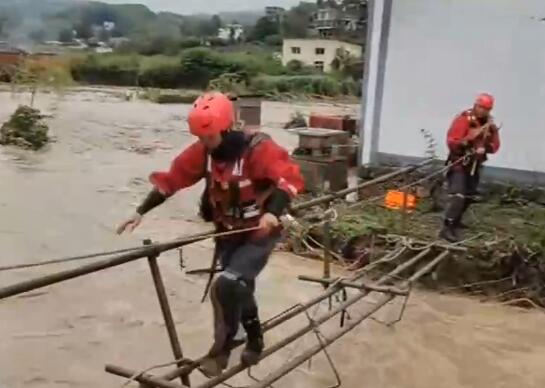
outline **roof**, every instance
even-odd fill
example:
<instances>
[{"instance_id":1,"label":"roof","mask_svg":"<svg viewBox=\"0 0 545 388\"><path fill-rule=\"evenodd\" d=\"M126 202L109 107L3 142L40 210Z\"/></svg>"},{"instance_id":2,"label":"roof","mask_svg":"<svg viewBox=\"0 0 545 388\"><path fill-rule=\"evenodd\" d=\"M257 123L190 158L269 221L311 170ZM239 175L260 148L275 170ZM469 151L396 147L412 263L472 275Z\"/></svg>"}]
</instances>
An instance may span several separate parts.
<instances>
[{"instance_id":1,"label":"roof","mask_svg":"<svg viewBox=\"0 0 545 388\"><path fill-rule=\"evenodd\" d=\"M330 38L332 39L324 38L295 38L289 39L291 38L287 38L283 40L283 42L287 42L291 41L292 42L296 41L301 42L312 42L316 43L323 42L334 42L356 46L358 46L362 47L362 43L356 43L346 39L338 39Z\"/></svg>"},{"instance_id":2,"label":"roof","mask_svg":"<svg viewBox=\"0 0 545 388\"><path fill-rule=\"evenodd\" d=\"M16 47L10 45L6 42L0 42L0 53L7 54L16 54L23 55L27 53L23 50Z\"/></svg>"}]
</instances>

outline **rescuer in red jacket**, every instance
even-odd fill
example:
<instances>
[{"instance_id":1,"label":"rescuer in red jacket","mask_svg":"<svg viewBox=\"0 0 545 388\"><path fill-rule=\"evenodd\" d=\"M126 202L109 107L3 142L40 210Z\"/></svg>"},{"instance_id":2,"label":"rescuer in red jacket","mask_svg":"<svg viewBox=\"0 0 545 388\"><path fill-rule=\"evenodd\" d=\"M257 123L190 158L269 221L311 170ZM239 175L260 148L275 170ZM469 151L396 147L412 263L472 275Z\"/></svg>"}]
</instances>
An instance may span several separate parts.
<instances>
[{"instance_id":1,"label":"rescuer in red jacket","mask_svg":"<svg viewBox=\"0 0 545 388\"><path fill-rule=\"evenodd\" d=\"M246 345L240 360L246 365L257 364L264 346L257 305L254 298L255 280L264 267L278 240L281 226L279 218L289 205L292 198L303 189L304 183L298 167L290 158L288 152L277 144L267 135L260 132L252 134L232 130L235 115L233 103L223 94L215 92L205 94L196 100L188 118L190 132L199 138L174 159L169 171L151 173L150 180L154 187L133 217L123 223L117 231L132 230L140 224L144 214L160 204L179 190L193 185L206 177L206 188L201 201L200 212L205 220L214 222L218 232L259 227L258 230L217 238L215 252L221 263L222 271L211 286L211 294L215 323L214 342L203 365L204 371L210 375L216 375L226 368L234 339L240 322L248 335Z\"/></svg>"},{"instance_id":2,"label":"rescuer in red jacket","mask_svg":"<svg viewBox=\"0 0 545 388\"><path fill-rule=\"evenodd\" d=\"M472 109L466 110L456 117L448 131L447 140L449 151L448 161L453 164L450 169L447 176L449 188L449 204L446 211L444 225L439 236L450 242L457 242L460 238L458 231L463 227L462 216L476 196L480 177L480 172L483 164L487 159L487 155L496 153L500 146L499 130L490 113L494 105L494 96L484 93L478 96Z\"/></svg>"}]
</instances>

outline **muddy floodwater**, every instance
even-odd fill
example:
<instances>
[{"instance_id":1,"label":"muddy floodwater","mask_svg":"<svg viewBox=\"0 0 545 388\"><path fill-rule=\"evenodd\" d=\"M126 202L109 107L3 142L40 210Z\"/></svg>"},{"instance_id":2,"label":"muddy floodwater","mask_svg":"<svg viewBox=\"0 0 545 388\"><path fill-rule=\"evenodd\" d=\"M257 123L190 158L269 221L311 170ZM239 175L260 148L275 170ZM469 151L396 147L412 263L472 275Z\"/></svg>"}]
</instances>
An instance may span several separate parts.
<instances>
[{"instance_id":1,"label":"muddy floodwater","mask_svg":"<svg viewBox=\"0 0 545 388\"><path fill-rule=\"evenodd\" d=\"M146 217L141 227L131 235L118 237L112 233L117 223L130 214L148 190L147 177L151 170L166 168L182 146L192 141L184 122L188 105L159 105L139 100L125 101L121 92L104 90L67 92L60 100L52 94L39 94L35 104L47 114L55 141L47 150L33 153L0 147L0 266L138 245L145 238L161 241L208 229L196 216L196 204L201 186L180 193ZM104 364L111 363L138 370L172 360L169 344L146 261L142 260L1 301L0 302L0 388L120 387L124 380L104 373ZM463 297L414 292L402 322L390 329L371 319L329 348L345 388L473 387L545 387L545 313L483 303ZM202 355L209 346L212 327L210 305L199 303L207 278L187 275L181 270L177 252L162 255L159 261L185 355L192 358ZM320 287L297 281L297 274L320 275L320 263L277 252L259 280L258 296L263 320L275 315L292 305L307 300L321 291ZM358 114L358 106L264 103L262 122L278 142L291 149L297 144L296 136L279 128L294 111ZM301 366L274 387L328 387L336 381L322 353L309 365ZM253 375L258 379L316 342L310 334L254 368ZM211 243L206 241L184 248L185 265L190 269L208 267L211 256ZM77 265L71 264L0 273L1 286ZM2 91L0 95L0 122L4 122L18 105L29 98ZM292 330L307 323L303 315L266 335L266 343L274 343ZM392 304L376 317L388 320L396 315L400 304ZM237 386L248 386L253 382L244 374L231 382ZM194 384L203 378L194 373Z\"/></svg>"}]
</instances>

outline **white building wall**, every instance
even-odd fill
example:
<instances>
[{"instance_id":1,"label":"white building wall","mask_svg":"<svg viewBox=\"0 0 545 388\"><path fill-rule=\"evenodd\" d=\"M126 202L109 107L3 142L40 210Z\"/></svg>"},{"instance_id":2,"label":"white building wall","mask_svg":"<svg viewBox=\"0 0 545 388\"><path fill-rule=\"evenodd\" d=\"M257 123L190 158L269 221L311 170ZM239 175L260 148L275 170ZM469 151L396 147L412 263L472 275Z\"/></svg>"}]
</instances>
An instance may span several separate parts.
<instances>
[{"instance_id":1,"label":"white building wall","mask_svg":"<svg viewBox=\"0 0 545 388\"><path fill-rule=\"evenodd\" d=\"M331 71L331 64L336 56L337 49L343 48L349 52L352 56L360 58L362 54L362 47L358 45L353 44L336 40L322 39L285 39L283 42L282 63L285 65L293 60L297 60L309 66L314 66L315 62L320 61L324 62L324 71L328 72ZM324 54L316 54L316 48L324 48ZM299 48L301 53L293 53L291 48Z\"/></svg>"},{"instance_id":2,"label":"white building wall","mask_svg":"<svg viewBox=\"0 0 545 388\"><path fill-rule=\"evenodd\" d=\"M374 112L380 112L380 108L374 104L382 98L377 92L381 89L379 82L379 74L382 66L380 61L381 53L381 40L386 39L383 35L384 4L383 0L374 1L374 6L370 8L369 19L370 19L368 24L370 31L368 31L365 57L366 60L363 91L362 96L362 120L363 128L361 128L362 140L361 155L363 164L369 164L374 160L378 151L378 130L380 126L377 116Z\"/></svg>"},{"instance_id":3,"label":"white building wall","mask_svg":"<svg viewBox=\"0 0 545 388\"><path fill-rule=\"evenodd\" d=\"M423 157L426 144L419 132L422 127L433 133L440 146L440 155L446 156L445 134L450 122L458 112L470 107L476 94L485 91L496 95L497 103L494 113L497 122L503 124L501 131L503 146L499 154L492 156L488 165L501 168L545 172L545 68L545 6L545 0L375 0L375 8L381 9L390 1L391 13L385 53L384 81L381 101L365 102L376 106L364 107L364 117L376 114L376 122L364 120L364 141L372 140L374 128L376 148L363 153L363 164L372 161L371 153ZM376 93L369 79L364 93ZM379 27L375 24L372 35ZM378 121L378 129L373 127Z\"/></svg>"}]
</instances>

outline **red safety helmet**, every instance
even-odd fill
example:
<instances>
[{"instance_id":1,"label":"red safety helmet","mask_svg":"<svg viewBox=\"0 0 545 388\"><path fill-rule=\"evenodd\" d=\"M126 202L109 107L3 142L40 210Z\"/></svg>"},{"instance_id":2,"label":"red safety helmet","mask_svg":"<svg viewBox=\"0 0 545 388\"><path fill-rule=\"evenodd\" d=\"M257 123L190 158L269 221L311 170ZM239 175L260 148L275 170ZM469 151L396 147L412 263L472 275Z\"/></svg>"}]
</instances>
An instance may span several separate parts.
<instances>
[{"instance_id":1,"label":"red safety helmet","mask_svg":"<svg viewBox=\"0 0 545 388\"><path fill-rule=\"evenodd\" d=\"M485 93L480 93L477 97L475 101L475 104L480 106L486 109L493 109L495 100L493 96L489 94Z\"/></svg>"},{"instance_id":2,"label":"red safety helmet","mask_svg":"<svg viewBox=\"0 0 545 388\"><path fill-rule=\"evenodd\" d=\"M188 117L188 121L191 134L198 136L204 136L217 134L232 128L235 118L235 110L232 101L225 95L219 92L210 92L201 96L195 101L192 109Z\"/></svg>"}]
</instances>

